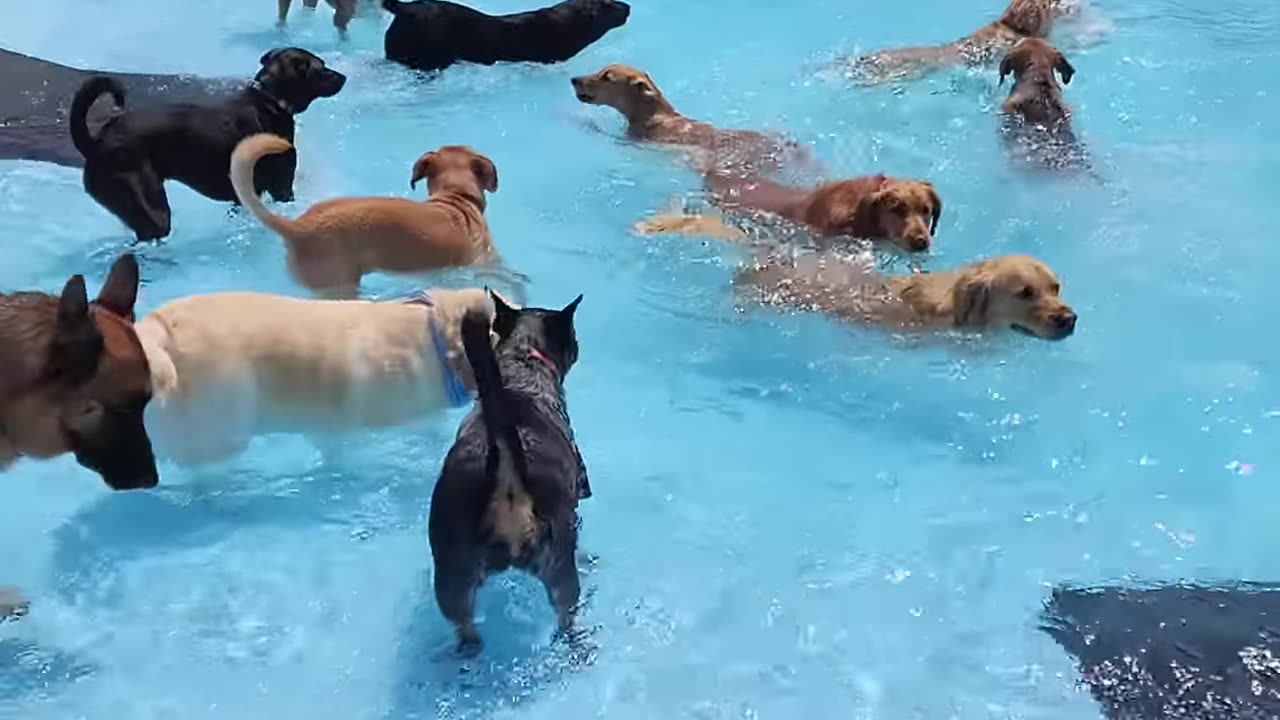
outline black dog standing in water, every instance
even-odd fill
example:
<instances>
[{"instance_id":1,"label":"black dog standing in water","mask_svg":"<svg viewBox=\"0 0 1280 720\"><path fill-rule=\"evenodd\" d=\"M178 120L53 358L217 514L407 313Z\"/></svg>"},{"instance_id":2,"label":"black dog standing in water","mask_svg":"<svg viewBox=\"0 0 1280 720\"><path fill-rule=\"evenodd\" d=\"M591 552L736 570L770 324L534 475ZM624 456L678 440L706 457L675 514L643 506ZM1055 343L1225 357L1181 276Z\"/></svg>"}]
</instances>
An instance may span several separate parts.
<instances>
[{"instance_id":1,"label":"black dog standing in water","mask_svg":"<svg viewBox=\"0 0 1280 720\"><path fill-rule=\"evenodd\" d=\"M473 310L461 321L464 347L475 376L479 402L463 422L433 491L428 532L434 560L434 588L440 611L456 628L460 652L471 654L479 651L482 642L474 623L474 596L487 577L514 567L540 578L556 611L561 635L571 634L581 591L576 560L579 500L592 496L586 470L571 431L562 382L579 355L573 318L581 295L561 311L530 308L515 310L494 293L495 314L492 329L499 336L496 351L491 343L488 317Z\"/></svg>"},{"instance_id":2,"label":"black dog standing in water","mask_svg":"<svg viewBox=\"0 0 1280 720\"><path fill-rule=\"evenodd\" d=\"M133 230L138 240L164 239L171 232L171 213L163 182L176 179L213 200L236 202L228 171L232 152L242 138L268 131L294 143L294 116L306 110L315 99L335 96L345 84L346 76L327 68L320 58L303 49L291 48L270 51L260 59L262 67L251 84L238 94L216 105L181 104L150 110L130 110L108 121L94 138L86 124L86 115L97 98L108 92L119 107L125 104L125 87L112 76L95 76L84 82L71 103L70 130L73 143L85 159L84 185L87 192ZM267 191L277 201L292 200L297 156L292 150L260 161L255 177L257 192Z\"/></svg>"},{"instance_id":3,"label":"black dog standing in water","mask_svg":"<svg viewBox=\"0 0 1280 720\"><path fill-rule=\"evenodd\" d=\"M1274 720L1280 717L1280 587L1244 583L1226 586L1167 586L1133 589L1115 587L1055 589L1045 609L1043 629L1078 661L1081 675L1111 720L1162 720L1169 717L1202 720Z\"/></svg>"},{"instance_id":4,"label":"black dog standing in water","mask_svg":"<svg viewBox=\"0 0 1280 720\"><path fill-rule=\"evenodd\" d=\"M460 61L490 65L500 62L524 62L555 63L569 60L611 30L626 24L631 6L617 0L565 0L555 5L537 10L501 16L493 16L445 0L421 0L414 2L383 0L383 7L395 16L385 35L385 54L388 59L422 71L440 70Z\"/></svg>"}]
</instances>

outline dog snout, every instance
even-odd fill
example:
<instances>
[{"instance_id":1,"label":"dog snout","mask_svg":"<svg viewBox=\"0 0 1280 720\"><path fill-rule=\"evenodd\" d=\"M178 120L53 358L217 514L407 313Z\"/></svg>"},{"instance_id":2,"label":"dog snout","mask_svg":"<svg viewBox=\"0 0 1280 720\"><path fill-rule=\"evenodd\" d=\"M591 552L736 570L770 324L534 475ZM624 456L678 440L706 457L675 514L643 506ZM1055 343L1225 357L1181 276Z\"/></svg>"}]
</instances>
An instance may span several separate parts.
<instances>
[{"instance_id":1,"label":"dog snout","mask_svg":"<svg viewBox=\"0 0 1280 720\"><path fill-rule=\"evenodd\" d=\"M594 99L587 87L588 78L581 76L571 78L571 83L578 99L583 102L590 102Z\"/></svg>"},{"instance_id":2,"label":"dog snout","mask_svg":"<svg viewBox=\"0 0 1280 720\"><path fill-rule=\"evenodd\" d=\"M327 69L325 71L323 83L326 93L326 97L332 97L342 90L348 78L343 74L335 70Z\"/></svg>"},{"instance_id":3,"label":"dog snout","mask_svg":"<svg viewBox=\"0 0 1280 720\"><path fill-rule=\"evenodd\" d=\"M1050 320L1055 330L1059 333L1059 337L1065 337L1073 334L1077 321L1077 314L1069 308L1065 308L1051 315Z\"/></svg>"},{"instance_id":4,"label":"dog snout","mask_svg":"<svg viewBox=\"0 0 1280 720\"><path fill-rule=\"evenodd\" d=\"M922 252L928 250L931 245L931 237L926 233L922 234L914 234L907 236L904 240L907 249L912 252Z\"/></svg>"}]
</instances>

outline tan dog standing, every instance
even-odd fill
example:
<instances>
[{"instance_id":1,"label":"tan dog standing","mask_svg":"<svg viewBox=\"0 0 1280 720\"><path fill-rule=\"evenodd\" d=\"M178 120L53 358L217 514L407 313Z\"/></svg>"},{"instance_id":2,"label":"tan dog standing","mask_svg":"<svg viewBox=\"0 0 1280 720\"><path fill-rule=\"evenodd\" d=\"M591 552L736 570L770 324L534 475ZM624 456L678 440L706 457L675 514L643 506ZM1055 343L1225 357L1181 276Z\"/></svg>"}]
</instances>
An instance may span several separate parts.
<instances>
[{"instance_id":1,"label":"tan dog standing","mask_svg":"<svg viewBox=\"0 0 1280 720\"><path fill-rule=\"evenodd\" d=\"M1074 333L1077 317L1072 308L1060 299L1060 283L1051 269L1036 258L1020 255L996 257L954 270L901 276L884 276L848 258L829 253L807 253L793 257L772 253L753 265L739 270L734 280L738 285L756 289L765 303L824 312L847 320L907 329L952 328L971 331L995 331L1012 329L1045 340L1062 340Z\"/></svg>"},{"instance_id":2,"label":"tan dog standing","mask_svg":"<svg viewBox=\"0 0 1280 720\"><path fill-rule=\"evenodd\" d=\"M921 252L930 249L944 206L933 185L924 181L896 179L880 175L824 183L809 189L792 187L762 178L746 179L712 173L706 178L717 206L727 211L748 211L772 214L806 226L821 237L841 236L888 241L907 252ZM637 230L645 234L675 232L726 237L722 223L710 216L694 220L680 216L660 216L638 223Z\"/></svg>"},{"instance_id":3,"label":"tan dog standing","mask_svg":"<svg viewBox=\"0 0 1280 720\"><path fill-rule=\"evenodd\" d=\"M799 146L780 137L749 130L721 130L707 123L690 119L677 111L647 73L623 64L612 64L590 75L573 77L571 81L577 97L583 103L609 106L621 113L627 121L627 134L632 139L695 147L706 155L697 165L731 169L744 175L778 169L791 156L801 162L809 162L806 154Z\"/></svg>"},{"instance_id":4,"label":"tan dog standing","mask_svg":"<svg viewBox=\"0 0 1280 720\"><path fill-rule=\"evenodd\" d=\"M154 393L146 418L159 456L192 465L221 461L242 452L254 437L277 432L321 436L399 425L471 402L475 384L461 343L460 322L467 310L493 314L490 295L481 289L435 290L405 301L315 300L248 292L234 292L192 296L170 302L140 320L136 328L152 370Z\"/></svg>"},{"instance_id":5,"label":"tan dog standing","mask_svg":"<svg viewBox=\"0 0 1280 720\"><path fill-rule=\"evenodd\" d=\"M139 280L139 270L133 255L125 255L115 262L96 300L89 302L83 276L72 276L59 297L33 291L0 295L0 471L21 457L52 458L72 452L81 465L95 472L115 491L151 488L159 482L151 444L144 425L144 412L152 393L148 362L131 323Z\"/></svg>"},{"instance_id":6,"label":"tan dog standing","mask_svg":"<svg viewBox=\"0 0 1280 720\"><path fill-rule=\"evenodd\" d=\"M988 65L1020 39L1028 37L1047 38L1056 18L1069 11L1070 5L1059 0L1012 0L999 19L982 27L962 39L940 46L904 48L883 51L849 61L855 79L870 84L924 75L947 67L961 65Z\"/></svg>"},{"instance_id":7,"label":"tan dog standing","mask_svg":"<svg viewBox=\"0 0 1280 720\"><path fill-rule=\"evenodd\" d=\"M254 165L263 156L289 151L291 144L275 135L259 134L241 141L231 157L231 180L239 201L286 242L290 270L298 282L312 290L337 297L354 297L365 272L413 273L497 261L485 216L486 192L496 192L499 178L493 161L465 146L445 146L424 155L414 164L410 187L426 177L429 199L424 203L396 197L339 198L318 203L294 220L270 212L253 190Z\"/></svg>"},{"instance_id":8,"label":"tan dog standing","mask_svg":"<svg viewBox=\"0 0 1280 720\"><path fill-rule=\"evenodd\" d=\"M1055 75L1055 70L1064 84L1069 84L1075 73L1074 67L1054 46L1038 38L1027 38L1018 42L1001 61L998 75L1002 84L1008 75L1013 74L1014 83L1009 95L1002 105L1002 130L1010 151L1041 167L1056 168L1088 165L1088 159L1082 146L1078 142L1071 125L1072 110L1066 103Z\"/></svg>"}]
</instances>

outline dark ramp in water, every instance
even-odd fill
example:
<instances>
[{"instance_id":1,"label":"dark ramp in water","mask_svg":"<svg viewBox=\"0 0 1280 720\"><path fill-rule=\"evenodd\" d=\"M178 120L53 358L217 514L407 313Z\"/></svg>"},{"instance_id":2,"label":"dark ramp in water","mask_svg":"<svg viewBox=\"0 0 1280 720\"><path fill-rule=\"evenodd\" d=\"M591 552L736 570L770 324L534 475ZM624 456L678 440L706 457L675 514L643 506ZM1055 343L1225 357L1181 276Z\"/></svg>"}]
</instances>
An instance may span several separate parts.
<instances>
[{"instance_id":1,"label":"dark ramp in water","mask_svg":"<svg viewBox=\"0 0 1280 720\"><path fill-rule=\"evenodd\" d=\"M1076 658L1082 678L1111 720L1275 720L1280 718L1280 585L1242 583L1212 586L1178 585L1137 588L1106 587L1094 588L1062 587L1054 590L1044 611L1042 628Z\"/></svg>"},{"instance_id":2,"label":"dark ramp in water","mask_svg":"<svg viewBox=\"0 0 1280 720\"><path fill-rule=\"evenodd\" d=\"M15 159L50 162L75 167L83 166L83 160L72 144L67 123L67 115L72 97L84 80L95 74L109 74L119 79L126 88L126 105L130 108L152 107L173 102L199 102L229 96L248 83L244 80L211 79L188 75L150 75L79 69L59 64L0 48L0 160ZM96 133L98 127L110 117L112 104L109 97L96 102L88 116L90 130Z\"/></svg>"}]
</instances>

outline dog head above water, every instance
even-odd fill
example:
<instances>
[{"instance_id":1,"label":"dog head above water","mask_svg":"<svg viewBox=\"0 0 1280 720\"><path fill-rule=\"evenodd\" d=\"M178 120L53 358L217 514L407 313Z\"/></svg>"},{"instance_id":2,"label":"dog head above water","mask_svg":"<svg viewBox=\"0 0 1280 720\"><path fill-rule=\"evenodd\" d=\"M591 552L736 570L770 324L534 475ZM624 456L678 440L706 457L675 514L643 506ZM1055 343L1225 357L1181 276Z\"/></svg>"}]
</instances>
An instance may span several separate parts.
<instances>
[{"instance_id":1,"label":"dog head above water","mask_svg":"<svg viewBox=\"0 0 1280 720\"><path fill-rule=\"evenodd\" d=\"M982 261L959 272L952 289L952 303L956 327L1001 329L1008 328L1045 340L1063 340L1074 333L1077 317L1071 307L1060 299L1061 286L1055 274L1046 264L1030 256L1010 255Z\"/></svg>"},{"instance_id":2,"label":"dog head above water","mask_svg":"<svg viewBox=\"0 0 1280 720\"><path fill-rule=\"evenodd\" d=\"M427 179L428 196L433 196L441 192L455 192L476 200L483 208L485 192L496 192L498 188L498 176L496 167L492 160L467 146L451 145L442 147L421 156L413 166L410 184L412 190L421 179Z\"/></svg>"},{"instance_id":3,"label":"dog head above water","mask_svg":"<svg viewBox=\"0 0 1280 720\"><path fill-rule=\"evenodd\" d=\"M571 81L577 97L583 103L609 106L619 111L630 120L643 119L661 110L673 110L648 74L635 68L621 64L611 64L593 74L573 77Z\"/></svg>"},{"instance_id":4,"label":"dog head above water","mask_svg":"<svg viewBox=\"0 0 1280 720\"><path fill-rule=\"evenodd\" d=\"M907 252L921 252L930 249L944 206L932 184L924 181L894 179L880 176L827 183L821 186L813 193L808 221L828 234L845 234L857 237L887 239Z\"/></svg>"},{"instance_id":5,"label":"dog head above water","mask_svg":"<svg viewBox=\"0 0 1280 720\"><path fill-rule=\"evenodd\" d=\"M560 311L528 307L520 308L512 307L499 293L491 292L494 308L493 331L497 336L497 350L500 355L509 348L519 352L528 352L553 365L563 380L578 358L578 345L574 320L577 307L584 297L580 295Z\"/></svg>"},{"instance_id":6,"label":"dog head above water","mask_svg":"<svg viewBox=\"0 0 1280 720\"><path fill-rule=\"evenodd\" d=\"M1047 37L1051 32L1055 18L1058 13L1055 0L1012 0L1000 19L999 23L1020 35L1027 37Z\"/></svg>"},{"instance_id":7,"label":"dog head above water","mask_svg":"<svg viewBox=\"0 0 1280 720\"><path fill-rule=\"evenodd\" d=\"M627 22L631 10L630 5L619 0L576 0L575 4L583 11L588 18L599 21L610 29L621 27Z\"/></svg>"},{"instance_id":8,"label":"dog head above water","mask_svg":"<svg viewBox=\"0 0 1280 720\"><path fill-rule=\"evenodd\" d=\"M57 302L56 327L44 374L44 384L18 403L25 427L10 429L52 449L56 444L73 453L80 465L97 472L111 489L124 490L150 488L159 483L155 460L142 416L152 394L148 361L132 325L139 276L138 265L132 255L124 255L114 265L96 300L90 304L82 275L70 278Z\"/></svg>"},{"instance_id":9,"label":"dog head above water","mask_svg":"<svg viewBox=\"0 0 1280 720\"><path fill-rule=\"evenodd\" d=\"M1075 73L1075 69L1059 50L1045 40L1038 38L1025 38L1018 41L1009 51L1002 60L999 69L999 80L1001 84L1009 74L1013 74L1015 82L1033 73L1037 73L1052 81L1052 72L1056 70L1061 77L1063 84L1069 84Z\"/></svg>"},{"instance_id":10,"label":"dog head above water","mask_svg":"<svg viewBox=\"0 0 1280 720\"><path fill-rule=\"evenodd\" d=\"M323 60L309 51L294 47L274 49L264 54L260 60L262 66L254 78L260 87L290 113L295 114L304 112L315 99L335 96L344 86L347 77L337 71L327 68Z\"/></svg>"}]
</instances>

